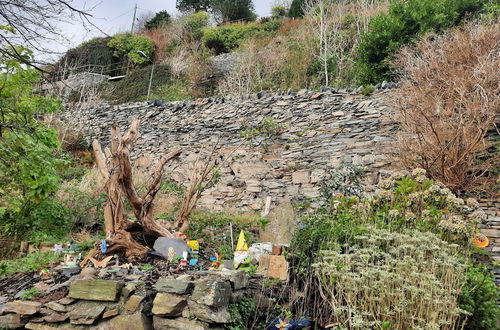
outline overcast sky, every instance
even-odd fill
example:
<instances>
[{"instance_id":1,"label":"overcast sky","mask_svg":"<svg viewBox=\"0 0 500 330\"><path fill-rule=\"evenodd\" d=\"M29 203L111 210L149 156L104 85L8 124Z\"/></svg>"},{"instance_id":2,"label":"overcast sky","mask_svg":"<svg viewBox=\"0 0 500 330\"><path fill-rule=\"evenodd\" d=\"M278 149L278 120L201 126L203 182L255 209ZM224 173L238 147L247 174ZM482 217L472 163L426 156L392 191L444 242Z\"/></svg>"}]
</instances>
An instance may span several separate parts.
<instances>
[{"instance_id":1,"label":"overcast sky","mask_svg":"<svg viewBox=\"0 0 500 330\"><path fill-rule=\"evenodd\" d=\"M172 15L178 14L175 5L176 0L73 0L72 5L77 8L85 8L93 15L92 22L100 29L104 32L111 35L119 32L130 31L135 3L138 6L137 15L139 17L150 12L154 13L162 10L166 10ZM69 48L74 47L85 41L97 36L105 36L97 29L93 27L89 33L81 24L65 24L61 26L61 30L68 40L53 46L53 48L59 52L64 52ZM255 9L259 16L269 16L271 7L276 0L253 0Z\"/></svg>"}]
</instances>

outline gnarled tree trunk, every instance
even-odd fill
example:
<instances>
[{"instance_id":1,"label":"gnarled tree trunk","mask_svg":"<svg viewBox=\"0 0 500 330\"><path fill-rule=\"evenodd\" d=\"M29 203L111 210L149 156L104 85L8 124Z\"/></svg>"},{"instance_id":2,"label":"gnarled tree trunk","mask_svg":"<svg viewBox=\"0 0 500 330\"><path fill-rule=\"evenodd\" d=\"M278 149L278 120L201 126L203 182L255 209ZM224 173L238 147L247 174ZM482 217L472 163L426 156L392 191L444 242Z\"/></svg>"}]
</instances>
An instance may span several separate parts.
<instances>
[{"instance_id":1,"label":"gnarled tree trunk","mask_svg":"<svg viewBox=\"0 0 500 330\"><path fill-rule=\"evenodd\" d=\"M132 166L130 160L130 149L139 136L140 119L134 119L128 131L122 137L118 127L113 125L111 131L111 150L106 149L104 154L98 140L92 141L97 165L103 180L105 180L105 187L108 197L104 210L106 240L109 246L107 253L122 251L128 260L137 260L143 258L150 248L136 242L131 234L132 230L141 232L151 236L160 237L174 237L169 226L155 222L153 216L153 202L161 184L162 171L166 163L180 155L181 150L177 149L168 154L159 161L152 173L152 181L144 196L140 197L133 184L132 175ZM127 199L137 221L129 221L125 216L123 198ZM100 251L96 249L89 254L89 258Z\"/></svg>"}]
</instances>

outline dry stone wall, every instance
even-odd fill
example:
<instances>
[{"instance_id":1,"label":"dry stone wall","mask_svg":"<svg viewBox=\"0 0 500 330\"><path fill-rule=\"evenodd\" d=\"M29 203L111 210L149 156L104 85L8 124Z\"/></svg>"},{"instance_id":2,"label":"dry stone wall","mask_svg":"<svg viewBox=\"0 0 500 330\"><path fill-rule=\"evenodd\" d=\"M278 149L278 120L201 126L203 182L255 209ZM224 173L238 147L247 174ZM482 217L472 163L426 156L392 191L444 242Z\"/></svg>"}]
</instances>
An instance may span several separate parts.
<instances>
[{"instance_id":1,"label":"dry stone wall","mask_svg":"<svg viewBox=\"0 0 500 330\"><path fill-rule=\"evenodd\" d=\"M109 143L111 125L116 123L125 131L134 116L141 118L141 137L134 148L132 157L139 166L147 166L173 148L179 146L185 150L179 161L167 169L173 180L181 183L188 181L188 173L199 152L205 152L217 145L217 152L224 161L220 169L221 179L217 186L205 192L201 203L215 209L234 207L240 210L262 210L270 196L272 206L302 198L316 199L320 195L318 183L322 180L325 168L338 165L342 159L367 169L369 183L375 183L382 169L388 169L389 162L390 144L396 128L383 94L368 97L364 96L329 92L317 93L303 91L298 95L266 95L261 98L235 99L211 98L194 101L146 103L137 103L114 106L103 104L97 107L75 111L67 110L63 116L71 123L82 125L87 143L96 138L103 144Z\"/></svg>"},{"instance_id":2,"label":"dry stone wall","mask_svg":"<svg viewBox=\"0 0 500 330\"><path fill-rule=\"evenodd\" d=\"M368 174L368 183L376 183L381 172L389 167L390 145L397 128L391 118L390 109L386 104L386 94L381 93L370 97L331 92L319 93L302 91L297 94L291 93L261 95L245 99L209 98L195 101L142 103L136 103L114 106L105 104L87 109L67 110L63 116L68 121L68 125L80 125L89 144L95 138L105 145L109 143L111 125L116 124L125 131L134 116L142 119L141 136L134 148L132 156L138 166L149 166L176 146L184 149L181 158L166 170L175 182L184 183L188 180L188 174L200 152L205 153L217 145L217 153L221 163L220 170L221 178L218 184L204 193L201 204L216 210L234 208L243 211L263 211L267 201L272 206L306 198L315 203L320 194L320 184L326 168L336 166L343 160L364 167Z\"/></svg>"}]
</instances>

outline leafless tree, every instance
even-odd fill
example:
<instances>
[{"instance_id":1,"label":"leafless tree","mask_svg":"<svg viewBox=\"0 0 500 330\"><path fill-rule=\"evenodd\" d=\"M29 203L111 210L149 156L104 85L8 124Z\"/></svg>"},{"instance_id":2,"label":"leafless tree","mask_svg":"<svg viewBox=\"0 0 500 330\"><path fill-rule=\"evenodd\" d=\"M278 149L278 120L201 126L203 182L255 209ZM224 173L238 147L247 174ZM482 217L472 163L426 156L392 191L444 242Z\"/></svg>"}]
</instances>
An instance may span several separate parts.
<instances>
[{"instance_id":1,"label":"leafless tree","mask_svg":"<svg viewBox=\"0 0 500 330\"><path fill-rule=\"evenodd\" d=\"M97 28L91 20L92 16L89 12L94 8L79 8L74 5L72 0L0 0L0 25L9 27L14 33L5 29L0 29L0 54L13 58L23 63L31 66L41 71L44 71L43 66L45 63L28 58L18 50L18 46L23 46L37 53L50 54L55 54L56 52L50 48L50 44L59 43L65 39L60 29L60 23L82 24L88 31L91 28Z\"/></svg>"}]
</instances>

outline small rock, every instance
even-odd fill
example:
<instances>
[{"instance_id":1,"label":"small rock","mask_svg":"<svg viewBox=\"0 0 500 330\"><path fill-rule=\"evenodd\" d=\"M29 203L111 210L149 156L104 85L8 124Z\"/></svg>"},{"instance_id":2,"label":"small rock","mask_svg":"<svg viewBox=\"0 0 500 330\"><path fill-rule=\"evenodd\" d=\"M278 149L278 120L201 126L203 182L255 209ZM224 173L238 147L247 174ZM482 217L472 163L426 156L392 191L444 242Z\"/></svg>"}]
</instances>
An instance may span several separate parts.
<instances>
[{"instance_id":1,"label":"small rock","mask_svg":"<svg viewBox=\"0 0 500 330\"><path fill-rule=\"evenodd\" d=\"M104 319L109 318L115 316L119 314L119 310L115 308L105 312L104 313L102 317Z\"/></svg>"},{"instance_id":2,"label":"small rock","mask_svg":"<svg viewBox=\"0 0 500 330\"><path fill-rule=\"evenodd\" d=\"M62 274L67 277L72 277L72 276L80 273L81 269L79 267L76 267L72 268L65 268L62 270Z\"/></svg>"},{"instance_id":3,"label":"small rock","mask_svg":"<svg viewBox=\"0 0 500 330\"><path fill-rule=\"evenodd\" d=\"M267 92L263 90L261 91L259 91L256 95L258 99L260 99L267 95Z\"/></svg>"},{"instance_id":4,"label":"small rock","mask_svg":"<svg viewBox=\"0 0 500 330\"><path fill-rule=\"evenodd\" d=\"M143 297L136 295L132 295L127 301L125 305L124 304L124 309L130 312L134 312L137 311L144 297Z\"/></svg>"},{"instance_id":5,"label":"small rock","mask_svg":"<svg viewBox=\"0 0 500 330\"><path fill-rule=\"evenodd\" d=\"M181 295L184 294L188 294L192 291L193 287L193 283L192 282L176 279L159 279L154 286L156 290L160 292L177 294Z\"/></svg>"},{"instance_id":6,"label":"small rock","mask_svg":"<svg viewBox=\"0 0 500 330\"><path fill-rule=\"evenodd\" d=\"M72 304L77 300L67 297L65 297L63 298L59 300L58 299L58 303L64 305L68 305Z\"/></svg>"},{"instance_id":7,"label":"small rock","mask_svg":"<svg viewBox=\"0 0 500 330\"><path fill-rule=\"evenodd\" d=\"M8 314L0 316L0 329L11 329L22 328L26 323L27 322L23 320L19 314Z\"/></svg>"},{"instance_id":8,"label":"small rock","mask_svg":"<svg viewBox=\"0 0 500 330\"><path fill-rule=\"evenodd\" d=\"M191 299L199 303L214 307L227 306L229 302L231 296L232 290L230 283L226 281L214 276L209 277L201 280L199 280L196 284L192 294Z\"/></svg>"},{"instance_id":9,"label":"small rock","mask_svg":"<svg viewBox=\"0 0 500 330\"><path fill-rule=\"evenodd\" d=\"M56 323L63 322L67 320L69 316L66 314L57 313L53 313L49 315L48 315L43 318L44 321L50 323Z\"/></svg>"},{"instance_id":10,"label":"small rock","mask_svg":"<svg viewBox=\"0 0 500 330\"><path fill-rule=\"evenodd\" d=\"M260 260L258 270L257 268L257 273L271 278L278 278L284 281L288 280L288 263L283 255L278 256L274 255L263 255Z\"/></svg>"},{"instance_id":11,"label":"small rock","mask_svg":"<svg viewBox=\"0 0 500 330\"><path fill-rule=\"evenodd\" d=\"M300 184L309 183L310 181L310 176L309 171L297 171L292 173L292 182L295 184Z\"/></svg>"},{"instance_id":12,"label":"small rock","mask_svg":"<svg viewBox=\"0 0 500 330\"><path fill-rule=\"evenodd\" d=\"M154 299L153 304L152 313L156 315L172 317L181 315L183 310L187 304L187 300L183 297L167 293L158 293Z\"/></svg>"},{"instance_id":13,"label":"small rock","mask_svg":"<svg viewBox=\"0 0 500 330\"><path fill-rule=\"evenodd\" d=\"M80 273L80 279L93 279L97 276L98 270L95 268L88 267L83 269L82 269Z\"/></svg>"},{"instance_id":14,"label":"small rock","mask_svg":"<svg viewBox=\"0 0 500 330\"><path fill-rule=\"evenodd\" d=\"M247 274L244 270L224 270L219 273L221 277L225 278L231 282L234 290L239 290L247 287L249 283L249 278Z\"/></svg>"},{"instance_id":15,"label":"small rock","mask_svg":"<svg viewBox=\"0 0 500 330\"><path fill-rule=\"evenodd\" d=\"M122 288L122 292L121 292L123 297L127 298L135 291L137 286L133 283L129 283L124 287Z\"/></svg>"},{"instance_id":16,"label":"small rock","mask_svg":"<svg viewBox=\"0 0 500 330\"><path fill-rule=\"evenodd\" d=\"M188 303L189 311L188 309L189 314L193 315L199 320L211 323L227 323L231 321L231 317L226 307L215 308L200 304L190 300Z\"/></svg>"},{"instance_id":17,"label":"small rock","mask_svg":"<svg viewBox=\"0 0 500 330\"><path fill-rule=\"evenodd\" d=\"M253 264L258 264L259 261L261 256L265 254L271 254L273 245L271 242L261 242L263 243L258 243L252 244L249 248L249 255Z\"/></svg>"},{"instance_id":18,"label":"small rock","mask_svg":"<svg viewBox=\"0 0 500 330\"><path fill-rule=\"evenodd\" d=\"M22 315L33 315L39 312L41 308L42 304L38 302L30 301L24 301L19 300L11 302L10 302L6 304L6 306L5 311L10 312Z\"/></svg>"},{"instance_id":19,"label":"small rock","mask_svg":"<svg viewBox=\"0 0 500 330\"><path fill-rule=\"evenodd\" d=\"M70 319L70 323L78 325L80 324L85 325L91 325L103 314L105 307L104 305L82 303L71 311L68 315Z\"/></svg>"},{"instance_id":20,"label":"small rock","mask_svg":"<svg viewBox=\"0 0 500 330\"><path fill-rule=\"evenodd\" d=\"M151 320L143 314L141 312L128 315L124 314L116 316L104 322L100 322L97 326L93 327L93 329L98 330L147 330L152 329Z\"/></svg>"},{"instance_id":21,"label":"small rock","mask_svg":"<svg viewBox=\"0 0 500 330\"><path fill-rule=\"evenodd\" d=\"M153 319L153 325L154 329L161 329L184 330L204 330L209 329L208 324L199 321L191 320L187 318L182 318L182 317L174 319L167 319L154 316Z\"/></svg>"},{"instance_id":22,"label":"small rock","mask_svg":"<svg viewBox=\"0 0 500 330\"><path fill-rule=\"evenodd\" d=\"M66 306L56 302L52 301L45 304L45 306L57 312L67 312L67 308Z\"/></svg>"}]
</instances>

